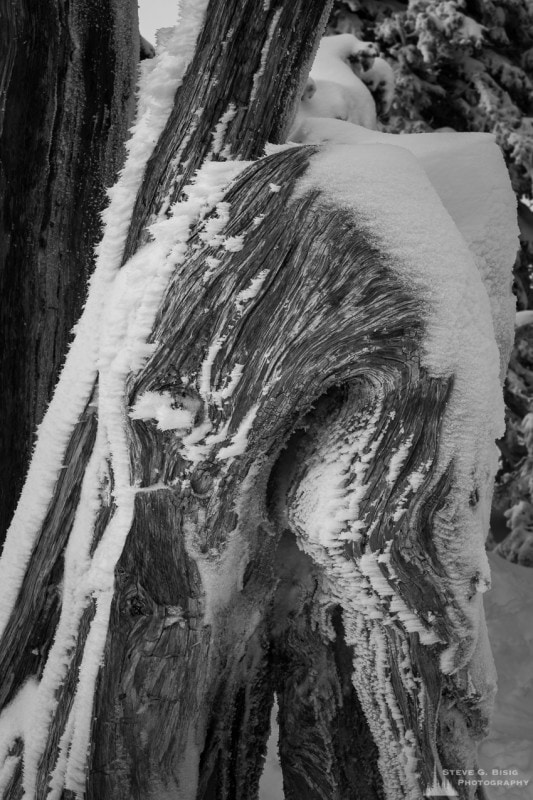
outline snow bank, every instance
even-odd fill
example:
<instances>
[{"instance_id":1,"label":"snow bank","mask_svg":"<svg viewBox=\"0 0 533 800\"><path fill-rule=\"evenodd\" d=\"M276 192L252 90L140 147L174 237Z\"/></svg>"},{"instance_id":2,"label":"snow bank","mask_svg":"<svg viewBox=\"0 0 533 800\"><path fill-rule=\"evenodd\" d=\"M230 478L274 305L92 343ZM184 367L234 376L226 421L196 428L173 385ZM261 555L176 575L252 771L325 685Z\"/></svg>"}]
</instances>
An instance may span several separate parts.
<instances>
[{"instance_id":1,"label":"snow bank","mask_svg":"<svg viewBox=\"0 0 533 800\"><path fill-rule=\"evenodd\" d=\"M354 86L354 79L355 75L352 63L361 59L363 70L365 66L371 67L378 54L377 46L373 43L360 40L354 35L350 33L345 33L339 35L323 37L320 41L310 73L311 78L324 80L350 88Z\"/></svg>"},{"instance_id":2,"label":"snow bank","mask_svg":"<svg viewBox=\"0 0 533 800\"><path fill-rule=\"evenodd\" d=\"M300 125L302 120L308 117L329 117L364 126L366 128L375 129L377 125L376 108L372 95L361 79L353 74L353 85L349 87L330 81L317 79L313 81L312 87L307 96L302 99L297 117L296 126Z\"/></svg>"},{"instance_id":3,"label":"snow bank","mask_svg":"<svg viewBox=\"0 0 533 800\"><path fill-rule=\"evenodd\" d=\"M492 782L484 787L489 800L533 800L533 678L531 666L533 662L533 570L509 562L495 554L489 554L492 573L492 587L485 597L485 609L490 641L498 675L498 688L489 737L479 745L479 763ZM528 786L518 783L513 785L497 784L497 781L530 781Z\"/></svg>"},{"instance_id":4,"label":"snow bank","mask_svg":"<svg viewBox=\"0 0 533 800\"><path fill-rule=\"evenodd\" d=\"M519 328L525 326L533 324L533 310L524 310L516 312L515 324L515 328Z\"/></svg>"}]
</instances>

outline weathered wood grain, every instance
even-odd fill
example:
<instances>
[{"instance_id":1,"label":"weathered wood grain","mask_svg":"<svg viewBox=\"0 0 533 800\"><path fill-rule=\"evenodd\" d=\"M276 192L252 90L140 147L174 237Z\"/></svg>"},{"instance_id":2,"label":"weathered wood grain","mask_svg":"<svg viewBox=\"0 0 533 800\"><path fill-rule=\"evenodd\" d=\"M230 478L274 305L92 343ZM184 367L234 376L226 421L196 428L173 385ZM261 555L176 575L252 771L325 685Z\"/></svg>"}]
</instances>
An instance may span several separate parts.
<instances>
[{"instance_id":1,"label":"weathered wood grain","mask_svg":"<svg viewBox=\"0 0 533 800\"><path fill-rule=\"evenodd\" d=\"M220 243L205 242L203 221L190 232L187 256L170 281L150 338L156 348L142 369L129 377L123 410L130 452L131 482L136 488L133 523L115 571L115 590L102 668L97 683L85 795L92 800L256 800L275 691L279 700L280 750L287 798L317 800L383 800L394 778L397 797L407 796L405 781L387 761L384 737L399 743L402 729L410 730L421 790L444 768L469 768L475 764L474 743L486 724L474 697L469 697L466 670L444 677L438 659L447 644L458 644L461 615L434 545L431 529L453 482L453 461L441 474L436 471L444 414L454 379L430 377L420 363L425 314L422 300L400 283L391 264L369 236L362 215L328 205L316 190L293 199L293 190L318 148L310 146L283 150L248 167L225 194L231 213ZM131 227L124 260L146 239L145 224L181 196L195 169L207 158L257 158L268 139L281 139L330 5L282 1L234 0L229 4L212 0L196 53L177 96L173 114L147 168ZM390 550L390 568L383 566L382 575L426 629L434 628L442 641L424 646L383 599L380 618L358 611L336 583L329 556L314 544L298 516L298 490L309 478L311 461L357 435L376 411L376 424L366 448L375 445L358 516L364 523L361 540L345 542L335 555L343 567L357 571L364 555ZM21 593L19 606L0 649L7 700L28 674L40 675L60 610L54 592L94 434L93 412L88 409L71 440L64 478L58 484ZM195 452L184 441L183 432L158 430L154 420L129 419L128 412L145 391L169 392L177 405L185 397L197 403L196 425L205 427ZM59 691L50 734L39 768L38 790L43 796L67 722L95 602L89 597L71 660ZM93 539L93 552L116 508L103 500ZM388 479L392 453L408 441L409 453L392 484ZM412 473L426 471L403 516L397 515ZM215 149L212 132L232 103L235 111ZM251 420L241 452L225 453L246 420ZM231 393L220 394L238 364L243 374ZM22 796L20 770L9 786L9 800ZM224 237L242 237L242 250L224 248ZM260 277L257 293L247 299L246 290ZM36 646L40 661L30 661L27 650ZM460 787L460 798L473 799Z\"/></svg>"},{"instance_id":2,"label":"weathered wood grain","mask_svg":"<svg viewBox=\"0 0 533 800\"><path fill-rule=\"evenodd\" d=\"M306 475L310 452L317 449L320 437L350 430L350 423L374 404L378 389L386 395L374 435L379 442L368 479L370 487L359 513L374 533L344 547L343 558L356 564L363 552L381 552L390 540L397 592L429 629L428 613L437 617L433 626L445 644L456 641L459 609L443 581L442 568L431 541L432 518L446 498L453 466L438 480L434 479L441 425L452 382L426 375L419 361L423 314L419 299L408 295L351 212L326 207L315 192L291 202L293 187L316 147L285 150L248 168L225 195L232 212L224 236L243 236L243 248L236 254L203 243L200 226L189 241L189 255L171 281L152 335L157 350L131 382L129 400L132 405L144 391L169 391L178 403L183 394L199 403L198 425L209 420L214 434L228 424L227 430L194 466L188 462L177 435L158 432L153 422L133 421L130 435L142 488L164 480L168 488L139 494L136 523L127 543L119 571L116 605L107 643L106 668L97 700L90 796L145 797L154 785L163 796L214 798L252 798L268 731L266 674L272 670L280 698L282 750L288 796L349 798L353 781L370 799L383 791L373 773L375 754L358 767L354 756L383 731L397 728L392 708L385 709L374 674L358 671L358 647L342 644L342 618L350 611L320 591L292 617L280 623L279 594L285 582L299 579L298 574L282 577L279 541L290 520L291 498ZM386 636L391 686L406 729L413 730L422 788L432 782L434 769L472 763L472 752L459 757L450 740L437 751L435 728L445 717L445 696L456 706L464 691L463 676L446 680L437 665L443 645L423 646L393 617L385 627L363 617L360 645L368 661L376 629ZM220 343L211 368L211 391L222 388L236 364L243 364L243 375L232 395L223 404L206 403L188 379L200 373L209 345ZM215 566L222 581L227 570L244 570L229 595L202 583L191 569L193 563ZM254 406L258 408L243 456L226 461L216 457ZM393 521L409 476L424 464L427 474L403 518ZM392 452L411 438L410 453L392 488L385 483ZM346 714L330 704L342 685L350 695L349 709L361 738L349 738ZM317 626L321 603L336 615L338 640L332 645ZM336 672L339 650L351 656L358 680L354 696L348 676ZM398 671L407 649L418 691L407 691ZM266 276L258 293L244 308L237 297L260 273ZM458 712L473 737L484 727L473 708ZM376 693L370 728L358 706L360 690L367 699ZM160 633L170 608L179 607L184 626L171 625L168 634ZM136 542L139 518L152 560L148 568ZM129 605L133 595L139 623L124 624ZM226 561L236 546L242 549L245 565ZM207 622L189 611L192 602L194 610L211 607ZM319 560L313 567L320 581L328 571ZM254 754L242 755L245 741L254 741ZM166 718L166 727L154 729L153 718ZM221 259L208 272L206 257ZM125 697L120 708L110 702L113 697ZM150 651L149 669L143 666L147 645ZM171 591L167 569L175 576ZM180 556L176 537L185 543Z\"/></svg>"},{"instance_id":3,"label":"weathered wood grain","mask_svg":"<svg viewBox=\"0 0 533 800\"><path fill-rule=\"evenodd\" d=\"M51 0L40 2L1 0L0 5L0 275L0 384L3 388L0 398L0 535L1 544L21 490L30 457L36 425L41 421L66 351L71 328L79 316L85 296L87 279L93 267L93 251L101 232L100 213L106 202L105 190L113 183L124 158L123 146L133 114L138 55L137 4L131 0L79 0L66 4Z\"/></svg>"},{"instance_id":4,"label":"weathered wood grain","mask_svg":"<svg viewBox=\"0 0 533 800\"><path fill-rule=\"evenodd\" d=\"M184 189L191 181L196 171L208 156L217 160L232 158L247 160L262 157L267 142L284 143L321 33L325 27L333 0L294 0L290 4L283 0L276 0L266 3L261 0L211 0L206 13L206 23L198 41L195 55L176 94L174 108L147 167L145 179L138 195L124 254L125 262L146 238L145 223L155 214L166 211L171 204L181 198ZM222 125L215 145L215 130L229 111L229 120ZM180 169L168 169L173 160L179 163Z\"/></svg>"},{"instance_id":5,"label":"weathered wood grain","mask_svg":"<svg viewBox=\"0 0 533 800\"><path fill-rule=\"evenodd\" d=\"M42 673L55 632L61 607L61 595L60 586L63 575L63 557L78 505L84 472L93 447L96 433L96 407L90 402L74 430L65 455L64 466L58 478L51 503L22 584L13 613L3 635L0 651L0 707L7 705L28 676Z\"/></svg>"},{"instance_id":6,"label":"weathered wood grain","mask_svg":"<svg viewBox=\"0 0 533 800\"><path fill-rule=\"evenodd\" d=\"M271 609L269 624L273 646L272 660L276 678L275 686L279 705L280 759L284 775L284 793L287 800L305 797L311 800L339 800L353 796L355 790L362 800L381 800L384 796L376 746L352 681L354 650L345 642L341 608L333 605L328 615L332 628L332 640L327 640L317 624L317 596L320 584L320 573L310 558L298 549L293 534L287 530L282 535L277 551L276 564L279 583Z\"/></svg>"}]
</instances>

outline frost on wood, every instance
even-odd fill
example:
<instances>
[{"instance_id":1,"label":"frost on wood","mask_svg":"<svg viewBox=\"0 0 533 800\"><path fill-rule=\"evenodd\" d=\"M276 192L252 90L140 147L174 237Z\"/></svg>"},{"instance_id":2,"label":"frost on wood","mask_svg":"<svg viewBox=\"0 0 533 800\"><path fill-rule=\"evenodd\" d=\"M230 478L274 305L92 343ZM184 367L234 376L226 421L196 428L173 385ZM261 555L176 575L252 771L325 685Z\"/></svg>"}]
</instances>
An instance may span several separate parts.
<instances>
[{"instance_id":1,"label":"frost on wood","mask_svg":"<svg viewBox=\"0 0 533 800\"><path fill-rule=\"evenodd\" d=\"M103 214L104 236L97 249L97 267L90 283L88 299L84 312L76 327L77 332L51 406L40 429L36 450L18 507L8 535L0 564L0 581L3 587L4 601L0 610L0 630L4 629L6 617L10 612L37 534L45 516L51 493L64 462L65 452L74 426L90 400L98 367L98 334L103 306L119 269L136 193L141 182L146 163L152 152L154 144L172 108L174 94L192 54L206 3L184 3L185 23L175 30L174 37L160 57L143 66L140 83L137 117L127 146L128 156L118 182L109 192L110 204Z\"/></svg>"},{"instance_id":2,"label":"frost on wood","mask_svg":"<svg viewBox=\"0 0 533 800\"><path fill-rule=\"evenodd\" d=\"M1 306L0 313L0 382L4 388L0 396L0 487L0 541L4 538L23 484L35 438L34 426L42 420L70 340L70 329L81 312L85 291L84 283L93 265L93 249L101 234L99 211L105 203L105 188L114 182L124 159L124 141L133 117L138 54L137 16L135 3L110 0L98 5L86 0L34 4L29 0L2 6L0 145L2 156L0 239ZM98 92L103 102L94 102Z\"/></svg>"},{"instance_id":3,"label":"frost on wood","mask_svg":"<svg viewBox=\"0 0 533 800\"><path fill-rule=\"evenodd\" d=\"M25 738L24 779L29 796L46 775L36 769L45 747L54 793L65 786L80 794L122 797L126 784L141 794L155 781L170 780L184 798L203 797L215 775L236 782L243 797L257 785L267 730L269 702L279 663L289 663L290 682L278 676L282 728L289 729L308 693L290 665L296 656L277 627L294 602L281 592L275 550L283 530L308 555L306 584L314 586L300 610L309 621L299 658L311 644L327 685L339 641L353 663L353 706L367 722L381 776L365 782L367 797L376 797L381 779L388 798L415 798L447 767L470 766L490 708L492 678L476 658L485 646L479 593L488 582L482 539L493 467L493 441L501 426L499 402L483 400L498 394L499 362L488 299L475 262L422 169L405 149L372 145L340 149L291 148L248 167L223 196L216 188L216 175L231 179L242 166L214 164L198 175L196 191L211 197L215 210L203 220L193 186L188 205L153 227L153 238L126 267L108 304L100 354L100 424L67 549L59 630L36 693L34 725ZM336 796L348 770L325 731L339 724L351 753L361 747L333 710L313 705L316 725L335 770L323 770L321 796ZM56 690L71 696L57 748L45 735L61 704ZM410 207L380 186L384 158L391 187L409 184ZM306 735L304 728L282 746L287 766ZM456 739L444 737L438 753L433 732L453 720ZM139 777L134 764L147 747L149 769ZM484 353L483 368L472 374L471 349ZM148 264L158 265L150 287L142 279ZM269 667L268 635L274 636L276 659ZM159 766L164 753L173 765L171 778ZM77 665L73 672L71 643L78 636ZM473 315L467 298L481 296ZM164 292L153 327L150 315ZM295 226L284 224L287 204ZM203 701L190 705L199 685ZM250 735L256 754L243 746ZM218 718L230 728L212 728ZM237 238L241 249L224 247ZM329 189L322 176L336 177Z\"/></svg>"},{"instance_id":4,"label":"frost on wood","mask_svg":"<svg viewBox=\"0 0 533 800\"><path fill-rule=\"evenodd\" d=\"M396 135L371 131L339 120L308 118L295 133L295 141L303 143L325 143L340 145L380 144L404 148L415 156L456 227L465 240L478 267L491 304L494 329L500 348L501 377L505 376L509 355L513 341L513 333L509 321L515 310L515 301L509 289L511 274L506 267L516 250L517 234L515 200L501 153L492 135L483 133L431 133ZM399 192L403 198L406 191L402 188Z\"/></svg>"},{"instance_id":5,"label":"frost on wood","mask_svg":"<svg viewBox=\"0 0 533 800\"><path fill-rule=\"evenodd\" d=\"M0 725L6 791L24 789L27 797L68 797L115 798L180 796L180 800L252 798L259 785L274 689L279 699L282 760L287 796L338 800L355 785L363 800L420 798L427 786L444 785L444 769L472 768L490 708L493 689L480 597L489 582L483 543L494 463L494 440L502 428L497 338L505 351L511 317L491 253L482 251L476 219L461 232L437 169L437 157L382 141L288 148L255 163L218 161L238 117L223 111L206 141L212 157L177 196L172 173L148 240L119 269L136 187L150 152L140 121L131 142L142 162L128 165L110 206L99 271L75 345L87 354L84 371L69 395L70 371L58 394L69 414L57 452L37 456L47 495L40 499L30 488L5 559L6 610L2 661L4 713ZM43 630L37 643L26 625L23 646L43 668L20 687L17 602L30 614L36 605ZM46 574L64 553L64 576L57 589L40 608L31 591L47 592ZM62 538L48 553L45 532L61 522ZM19 721L31 698L31 722ZM147 69L167 64L161 53Z\"/></svg>"}]
</instances>

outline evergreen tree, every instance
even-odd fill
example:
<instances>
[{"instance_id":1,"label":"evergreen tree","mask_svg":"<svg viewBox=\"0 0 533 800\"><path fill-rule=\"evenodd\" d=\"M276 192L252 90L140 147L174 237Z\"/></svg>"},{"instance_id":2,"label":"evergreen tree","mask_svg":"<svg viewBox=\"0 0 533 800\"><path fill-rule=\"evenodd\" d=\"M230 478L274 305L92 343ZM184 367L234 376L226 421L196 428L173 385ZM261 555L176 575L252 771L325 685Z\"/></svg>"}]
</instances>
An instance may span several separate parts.
<instances>
[{"instance_id":1,"label":"evergreen tree","mask_svg":"<svg viewBox=\"0 0 533 800\"><path fill-rule=\"evenodd\" d=\"M533 123L533 20L529 0L496 0L492 2L457 0L386 0L379 2L360 0L342 0L337 3L330 24L332 30L354 33L364 39L377 42L396 72L396 96L385 129L395 133L437 130L444 127L460 131L486 131L494 133L505 154L517 195L532 197Z\"/></svg>"}]
</instances>

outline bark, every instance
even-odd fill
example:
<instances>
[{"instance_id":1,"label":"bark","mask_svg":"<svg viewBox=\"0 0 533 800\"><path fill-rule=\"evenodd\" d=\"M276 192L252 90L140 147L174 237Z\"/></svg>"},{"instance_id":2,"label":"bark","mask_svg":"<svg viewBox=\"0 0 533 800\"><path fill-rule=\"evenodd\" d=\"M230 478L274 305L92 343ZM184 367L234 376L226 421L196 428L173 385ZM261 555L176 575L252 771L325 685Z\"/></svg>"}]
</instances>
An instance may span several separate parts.
<instances>
[{"instance_id":1,"label":"bark","mask_svg":"<svg viewBox=\"0 0 533 800\"><path fill-rule=\"evenodd\" d=\"M36 4L25 0L15 3L3 0L0 4L0 297L0 333L3 344L0 356L0 384L11 389L2 393L0 401L0 539L3 539L20 492L31 453L35 431L50 399L67 346L70 331L80 313L93 260L94 247L100 235L99 214L105 204L105 189L113 183L124 156L123 146L132 117L139 46L136 2L82 0L68 5L51 0Z\"/></svg>"},{"instance_id":2,"label":"bark","mask_svg":"<svg viewBox=\"0 0 533 800\"><path fill-rule=\"evenodd\" d=\"M232 212L223 236L244 238L238 253L205 242L205 221L198 222L187 241L187 255L170 280L149 341L156 346L142 369L129 375L124 406L132 486L136 487L133 521L116 568L103 662L99 669L91 721L91 744L78 792L93 800L178 797L182 800L255 800L262 770L274 692L279 698L280 753L287 799L334 800L418 797L443 769L474 768L475 742L487 724L477 698L471 696L467 668L445 676L438 661L446 645L471 645L461 609L450 588L432 536L434 517L444 513L455 466L437 473L444 414L454 380L430 376L421 365L424 332L420 298L403 287L360 218L328 204L318 191L292 194L318 148L309 146L283 150L249 165L224 196ZM146 224L178 198L205 157L257 159L269 138L282 141L329 8L320 2L211 1L194 59L175 98L174 111L148 165L131 224L124 261L147 239ZM5 705L29 675L41 676L58 622L64 551L94 442L97 386L67 447L65 464L0 649ZM299 498L317 459L331 457L347 438L355 442L374 419L370 439L354 459L373 453L360 513L366 527L360 541L343 543L333 555L318 547L302 525ZM37 797L44 797L51 770L64 753L80 670L90 657L89 639L105 603L96 590L87 600L65 674L58 684L47 743L38 765ZM343 571L361 576L362 555L387 553L391 556L380 575L437 642L423 645L391 607L390 595L377 599L379 616L358 607L343 587ZM128 411L146 391L169 392L177 404L186 400L198 408L196 424L209 423L211 430L194 459L175 431L161 431L152 420L130 419ZM113 500L114 465L111 459L92 538L93 556L121 511ZM237 364L243 365L241 379L223 403L207 402L195 377L204 374L208 348L218 343L209 368L211 392L222 390ZM403 444L410 451L392 486L387 481L392 455ZM419 772L414 789L398 754L407 742ZM425 478L412 492L405 516L396 517L412 475L424 466ZM250 419L246 448L232 457L223 451ZM226 111L236 111L214 149L212 131ZM20 763L4 797L22 797ZM259 275L264 276L256 297L245 303L242 294ZM74 787L63 785L61 797L74 797ZM473 798L473 793L457 786L460 797Z\"/></svg>"}]
</instances>

